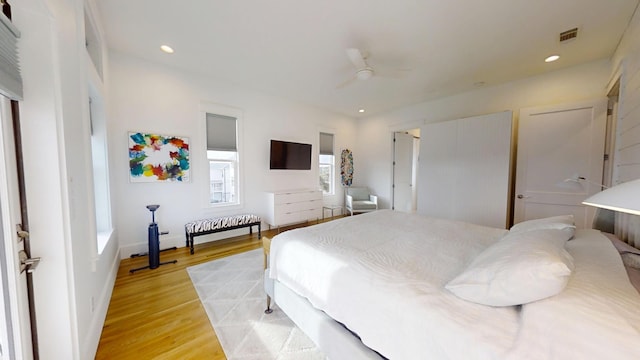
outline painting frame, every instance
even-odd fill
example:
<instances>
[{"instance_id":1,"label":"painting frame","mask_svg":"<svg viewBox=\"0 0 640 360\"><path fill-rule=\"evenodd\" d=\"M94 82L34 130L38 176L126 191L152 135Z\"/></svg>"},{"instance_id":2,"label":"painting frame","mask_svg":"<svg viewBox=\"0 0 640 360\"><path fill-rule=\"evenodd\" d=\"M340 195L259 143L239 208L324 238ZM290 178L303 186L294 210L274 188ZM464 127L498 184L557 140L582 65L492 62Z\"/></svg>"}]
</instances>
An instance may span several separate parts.
<instances>
[{"instance_id":1,"label":"painting frame","mask_svg":"<svg viewBox=\"0 0 640 360\"><path fill-rule=\"evenodd\" d=\"M171 183L175 182L184 183L191 181L191 169L189 147L189 138L184 136L168 135L157 133L137 131L128 131L129 183Z\"/></svg>"}]
</instances>

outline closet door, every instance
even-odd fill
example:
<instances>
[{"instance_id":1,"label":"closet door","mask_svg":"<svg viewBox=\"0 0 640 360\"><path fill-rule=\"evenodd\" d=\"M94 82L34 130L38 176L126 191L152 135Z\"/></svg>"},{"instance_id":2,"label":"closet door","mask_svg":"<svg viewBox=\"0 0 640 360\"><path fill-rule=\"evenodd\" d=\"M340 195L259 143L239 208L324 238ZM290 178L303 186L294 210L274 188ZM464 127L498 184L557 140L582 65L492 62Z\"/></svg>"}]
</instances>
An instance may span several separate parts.
<instances>
[{"instance_id":1,"label":"closet door","mask_svg":"<svg viewBox=\"0 0 640 360\"><path fill-rule=\"evenodd\" d=\"M417 213L425 215L443 218L455 218L457 198L456 184L460 170L457 154L458 124L456 120L430 124L421 128L421 141L418 174L418 198Z\"/></svg>"},{"instance_id":2,"label":"closet door","mask_svg":"<svg viewBox=\"0 0 640 360\"><path fill-rule=\"evenodd\" d=\"M510 176L512 125L512 113L508 111L499 113L425 125L421 131L421 141L418 204L418 212L426 215L469 222L481 225L503 228L507 226Z\"/></svg>"}]
</instances>

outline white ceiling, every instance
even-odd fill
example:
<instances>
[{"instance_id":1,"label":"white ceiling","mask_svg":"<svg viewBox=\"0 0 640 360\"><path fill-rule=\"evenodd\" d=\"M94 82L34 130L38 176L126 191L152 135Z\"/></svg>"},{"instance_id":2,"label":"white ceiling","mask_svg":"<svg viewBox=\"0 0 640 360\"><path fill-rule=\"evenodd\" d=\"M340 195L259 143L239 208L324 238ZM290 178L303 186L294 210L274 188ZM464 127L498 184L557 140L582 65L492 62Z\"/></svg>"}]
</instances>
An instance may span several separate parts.
<instances>
[{"instance_id":1,"label":"white ceiling","mask_svg":"<svg viewBox=\"0 0 640 360\"><path fill-rule=\"evenodd\" d=\"M638 4L638 0L329 0L320 1L293 0L96 0L110 49L155 62L208 74L246 88L284 97L354 117L366 116L471 89L482 81L488 86L612 56ZM369 62L376 74L369 80L354 82L343 88L336 87L353 76L356 71L344 51L351 46L369 53ZM561 45L558 39L559 32L579 27L578 38ZM158 49L163 43L172 46L176 52L169 56ZM542 60L552 54L562 55L558 62L547 64ZM360 107L368 111L358 115Z\"/></svg>"}]
</instances>

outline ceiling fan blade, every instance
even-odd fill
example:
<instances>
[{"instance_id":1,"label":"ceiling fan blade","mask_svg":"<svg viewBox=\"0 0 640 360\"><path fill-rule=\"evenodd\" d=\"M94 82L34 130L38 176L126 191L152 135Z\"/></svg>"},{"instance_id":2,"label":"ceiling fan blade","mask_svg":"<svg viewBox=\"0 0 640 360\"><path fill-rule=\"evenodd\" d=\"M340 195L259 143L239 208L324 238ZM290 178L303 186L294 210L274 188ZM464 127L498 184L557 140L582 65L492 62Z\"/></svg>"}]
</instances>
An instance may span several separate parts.
<instances>
[{"instance_id":1,"label":"ceiling fan blade","mask_svg":"<svg viewBox=\"0 0 640 360\"><path fill-rule=\"evenodd\" d=\"M404 77L404 73L397 70L391 71L383 69L381 70L376 70L375 74L377 75L375 76L386 78L399 79Z\"/></svg>"},{"instance_id":2,"label":"ceiling fan blade","mask_svg":"<svg viewBox=\"0 0 640 360\"><path fill-rule=\"evenodd\" d=\"M349 85L358 79L355 76L345 81L337 86L336 85L336 89L341 89Z\"/></svg>"},{"instance_id":3,"label":"ceiling fan blade","mask_svg":"<svg viewBox=\"0 0 640 360\"><path fill-rule=\"evenodd\" d=\"M346 51L349 58L356 68L359 69L367 68L368 66L363 55L359 49L355 48L348 48Z\"/></svg>"}]
</instances>

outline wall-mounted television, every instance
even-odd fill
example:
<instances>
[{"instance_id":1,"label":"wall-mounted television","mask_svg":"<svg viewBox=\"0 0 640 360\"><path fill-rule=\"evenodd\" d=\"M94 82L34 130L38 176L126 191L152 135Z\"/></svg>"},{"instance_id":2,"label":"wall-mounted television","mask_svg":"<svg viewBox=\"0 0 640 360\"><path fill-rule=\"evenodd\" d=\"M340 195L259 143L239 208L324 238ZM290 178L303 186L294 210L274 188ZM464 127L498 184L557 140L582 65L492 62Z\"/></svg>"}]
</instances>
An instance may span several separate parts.
<instances>
[{"instance_id":1,"label":"wall-mounted television","mask_svg":"<svg viewBox=\"0 0 640 360\"><path fill-rule=\"evenodd\" d=\"M311 170L311 156L312 144L307 144L275 140L271 140L270 151L270 169L275 170Z\"/></svg>"}]
</instances>

